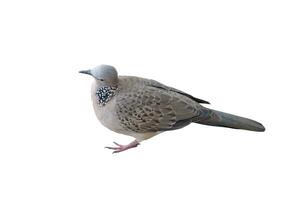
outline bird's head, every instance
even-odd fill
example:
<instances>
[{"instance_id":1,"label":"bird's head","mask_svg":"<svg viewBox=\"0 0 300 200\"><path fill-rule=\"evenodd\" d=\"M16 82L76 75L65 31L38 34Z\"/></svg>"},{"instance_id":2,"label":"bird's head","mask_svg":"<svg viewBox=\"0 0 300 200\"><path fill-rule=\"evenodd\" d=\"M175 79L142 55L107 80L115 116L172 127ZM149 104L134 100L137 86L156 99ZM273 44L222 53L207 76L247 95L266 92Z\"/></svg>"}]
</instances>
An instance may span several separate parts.
<instances>
[{"instance_id":1,"label":"bird's head","mask_svg":"<svg viewBox=\"0 0 300 200\"><path fill-rule=\"evenodd\" d=\"M118 75L117 71L113 66L107 65L100 65L88 70L83 70L78 72L81 73L90 75L95 78L95 79L98 84L98 85L105 86L117 86L118 82Z\"/></svg>"}]
</instances>

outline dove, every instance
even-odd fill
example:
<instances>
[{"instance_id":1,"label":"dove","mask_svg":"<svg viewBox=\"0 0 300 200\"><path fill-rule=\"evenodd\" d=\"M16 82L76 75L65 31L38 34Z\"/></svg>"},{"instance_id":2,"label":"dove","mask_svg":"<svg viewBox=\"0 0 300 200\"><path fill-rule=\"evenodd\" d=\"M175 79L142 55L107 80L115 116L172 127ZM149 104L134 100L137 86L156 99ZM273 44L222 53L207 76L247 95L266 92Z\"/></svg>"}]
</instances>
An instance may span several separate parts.
<instances>
[{"instance_id":1,"label":"dove","mask_svg":"<svg viewBox=\"0 0 300 200\"><path fill-rule=\"evenodd\" d=\"M192 123L253 131L261 132L265 130L264 126L260 123L253 120L231 114L226 113L204 107L203 104L209 104L209 102L198 98L175 88L167 86L155 80L131 76L119 76L117 71L113 66L107 65L101 65L89 70L78 71L81 73L91 75L94 79L91 91L91 97L94 110L99 121L106 127L112 131L136 138L131 143L124 145L114 142L115 146L106 148L113 150L113 153L118 153L136 147L143 141L161 133L166 131L170 131L180 129Z\"/></svg>"}]
</instances>

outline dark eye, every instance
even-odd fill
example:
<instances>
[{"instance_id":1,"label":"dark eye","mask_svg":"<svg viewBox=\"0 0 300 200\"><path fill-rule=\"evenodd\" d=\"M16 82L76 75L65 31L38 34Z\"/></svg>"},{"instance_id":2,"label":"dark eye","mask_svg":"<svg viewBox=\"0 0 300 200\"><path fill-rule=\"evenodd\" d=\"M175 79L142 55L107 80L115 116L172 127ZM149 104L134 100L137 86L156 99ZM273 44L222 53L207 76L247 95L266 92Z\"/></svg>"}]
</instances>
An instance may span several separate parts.
<instances>
[{"instance_id":1,"label":"dark eye","mask_svg":"<svg viewBox=\"0 0 300 200\"><path fill-rule=\"evenodd\" d=\"M104 81L104 79L99 79L100 81Z\"/></svg>"}]
</instances>

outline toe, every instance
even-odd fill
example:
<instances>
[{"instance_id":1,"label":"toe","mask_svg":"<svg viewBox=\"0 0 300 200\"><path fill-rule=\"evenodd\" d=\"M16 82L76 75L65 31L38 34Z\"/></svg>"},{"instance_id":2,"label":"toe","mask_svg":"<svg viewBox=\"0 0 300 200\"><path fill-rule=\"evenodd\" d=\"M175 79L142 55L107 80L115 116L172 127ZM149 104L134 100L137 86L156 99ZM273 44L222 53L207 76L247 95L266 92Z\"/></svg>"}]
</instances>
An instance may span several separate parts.
<instances>
[{"instance_id":1,"label":"toe","mask_svg":"<svg viewBox=\"0 0 300 200\"><path fill-rule=\"evenodd\" d=\"M116 150L120 148L118 147L105 147L105 148L113 150Z\"/></svg>"},{"instance_id":2,"label":"toe","mask_svg":"<svg viewBox=\"0 0 300 200\"><path fill-rule=\"evenodd\" d=\"M114 144L120 147L124 146L123 145L116 143L118 142L113 142Z\"/></svg>"}]
</instances>

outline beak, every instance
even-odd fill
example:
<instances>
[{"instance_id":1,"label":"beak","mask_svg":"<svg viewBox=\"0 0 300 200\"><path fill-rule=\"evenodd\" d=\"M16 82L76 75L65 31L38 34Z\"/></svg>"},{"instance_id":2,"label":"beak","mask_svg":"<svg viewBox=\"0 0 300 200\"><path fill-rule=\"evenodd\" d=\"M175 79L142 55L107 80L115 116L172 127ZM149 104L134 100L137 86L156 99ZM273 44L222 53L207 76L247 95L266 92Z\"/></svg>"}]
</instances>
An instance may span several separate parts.
<instances>
[{"instance_id":1,"label":"beak","mask_svg":"<svg viewBox=\"0 0 300 200\"><path fill-rule=\"evenodd\" d=\"M81 73L91 75L91 70L83 70L81 71L78 72Z\"/></svg>"}]
</instances>

